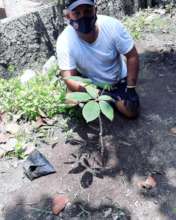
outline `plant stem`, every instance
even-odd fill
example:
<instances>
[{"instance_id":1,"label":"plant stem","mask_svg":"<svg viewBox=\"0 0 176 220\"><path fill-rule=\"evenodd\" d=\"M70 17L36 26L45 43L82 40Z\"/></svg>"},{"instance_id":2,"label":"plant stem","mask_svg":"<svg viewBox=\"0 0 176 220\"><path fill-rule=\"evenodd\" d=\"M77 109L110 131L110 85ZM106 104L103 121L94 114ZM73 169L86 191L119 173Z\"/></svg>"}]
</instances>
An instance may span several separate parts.
<instances>
[{"instance_id":1,"label":"plant stem","mask_svg":"<svg viewBox=\"0 0 176 220\"><path fill-rule=\"evenodd\" d=\"M101 148L101 151L102 163L104 167L104 149L105 151L103 140L103 126L101 116L100 114L99 119L99 125L100 129L99 136Z\"/></svg>"}]
</instances>

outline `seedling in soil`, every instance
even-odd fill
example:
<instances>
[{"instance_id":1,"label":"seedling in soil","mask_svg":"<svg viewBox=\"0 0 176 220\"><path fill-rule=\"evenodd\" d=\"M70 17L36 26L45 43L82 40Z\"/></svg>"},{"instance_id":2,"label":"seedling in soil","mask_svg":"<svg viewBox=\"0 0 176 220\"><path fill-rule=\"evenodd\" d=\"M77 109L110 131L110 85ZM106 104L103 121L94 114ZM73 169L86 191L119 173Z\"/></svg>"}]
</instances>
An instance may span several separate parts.
<instances>
[{"instance_id":1,"label":"seedling in soil","mask_svg":"<svg viewBox=\"0 0 176 220\"><path fill-rule=\"evenodd\" d=\"M97 119L99 120L99 139L101 155L101 166L105 166L105 150L103 138L103 130L102 115L103 115L111 121L113 120L114 116L114 112L113 107L108 103L113 101L111 97L107 95L104 95L104 90L110 87L107 85L97 85L102 88L104 89L100 90L99 90L96 85L94 85L90 79L87 79L75 76L71 76L73 77L67 77L66 79L78 81L84 84L85 86L85 92L75 92L69 93L66 95L66 99L72 101L78 105L82 108L82 115L86 122L89 123ZM69 173L80 173L84 171L84 173L81 180L81 184L83 188L86 188L92 184L93 180L93 176L95 176L99 178L103 178L100 167L99 168L93 167L91 168L87 159L79 155L79 158L75 158L75 161L68 162L67 164L72 164L77 163L77 166L70 171Z\"/></svg>"},{"instance_id":2,"label":"seedling in soil","mask_svg":"<svg viewBox=\"0 0 176 220\"><path fill-rule=\"evenodd\" d=\"M105 87L107 89L107 85L101 85L101 87L104 86L103 87L102 91L98 90L96 85L94 85L90 79L85 79L80 77L74 76L70 77L68 77L65 79L73 80L81 82L85 84L85 92L76 92L68 93L65 98L74 102L77 102L78 105L82 107L82 115L86 121L88 123L89 123L97 119L99 120L99 137L101 149L101 155L103 160L104 156L104 152L105 152L103 140L103 129L102 118L102 114L106 117L111 121L113 120L114 116L114 112L113 107L108 102L113 101L111 97L107 95L103 95Z\"/></svg>"}]
</instances>

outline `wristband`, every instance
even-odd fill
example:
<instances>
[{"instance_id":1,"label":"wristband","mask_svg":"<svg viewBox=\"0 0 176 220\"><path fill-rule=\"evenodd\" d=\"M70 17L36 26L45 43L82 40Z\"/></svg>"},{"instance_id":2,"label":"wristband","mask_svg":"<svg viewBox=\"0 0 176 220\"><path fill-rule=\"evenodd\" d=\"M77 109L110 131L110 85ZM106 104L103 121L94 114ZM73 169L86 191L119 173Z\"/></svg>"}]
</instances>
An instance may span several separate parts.
<instances>
[{"instance_id":1,"label":"wristband","mask_svg":"<svg viewBox=\"0 0 176 220\"><path fill-rule=\"evenodd\" d=\"M127 85L127 88L136 88L136 85L131 86Z\"/></svg>"}]
</instances>

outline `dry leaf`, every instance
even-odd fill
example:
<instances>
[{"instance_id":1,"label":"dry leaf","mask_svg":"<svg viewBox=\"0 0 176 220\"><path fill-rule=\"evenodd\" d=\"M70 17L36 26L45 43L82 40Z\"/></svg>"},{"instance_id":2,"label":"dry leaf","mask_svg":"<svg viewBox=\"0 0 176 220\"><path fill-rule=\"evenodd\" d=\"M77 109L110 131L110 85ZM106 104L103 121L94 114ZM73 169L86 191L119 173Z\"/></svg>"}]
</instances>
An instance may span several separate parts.
<instances>
[{"instance_id":1,"label":"dry leaf","mask_svg":"<svg viewBox=\"0 0 176 220\"><path fill-rule=\"evenodd\" d=\"M63 195L57 195L53 198L52 203L52 211L54 215L58 215L65 207L67 204L68 202L69 204L69 198L67 196Z\"/></svg>"},{"instance_id":2,"label":"dry leaf","mask_svg":"<svg viewBox=\"0 0 176 220\"><path fill-rule=\"evenodd\" d=\"M0 148L0 158L4 157L6 153L5 150Z\"/></svg>"},{"instance_id":3,"label":"dry leaf","mask_svg":"<svg viewBox=\"0 0 176 220\"><path fill-rule=\"evenodd\" d=\"M0 112L0 122L3 122L6 117L6 113L4 112Z\"/></svg>"},{"instance_id":4,"label":"dry leaf","mask_svg":"<svg viewBox=\"0 0 176 220\"><path fill-rule=\"evenodd\" d=\"M9 138L9 135L8 134L0 133L0 144L3 144L7 142Z\"/></svg>"},{"instance_id":5,"label":"dry leaf","mask_svg":"<svg viewBox=\"0 0 176 220\"><path fill-rule=\"evenodd\" d=\"M14 134L18 133L18 132L20 128L20 127L17 123L11 122L7 124L5 128L7 132L12 133L10 134Z\"/></svg>"},{"instance_id":6,"label":"dry leaf","mask_svg":"<svg viewBox=\"0 0 176 220\"><path fill-rule=\"evenodd\" d=\"M46 125L46 123L43 119L43 118L39 116L39 118L38 116L35 123L35 127L38 128L42 127L42 126Z\"/></svg>"},{"instance_id":7,"label":"dry leaf","mask_svg":"<svg viewBox=\"0 0 176 220\"><path fill-rule=\"evenodd\" d=\"M55 119L43 118L43 120L47 125L51 126L55 124L56 122L56 120Z\"/></svg>"},{"instance_id":8,"label":"dry leaf","mask_svg":"<svg viewBox=\"0 0 176 220\"><path fill-rule=\"evenodd\" d=\"M152 176L148 176L146 180L144 181L140 181L138 184L138 185L140 188L151 189L155 187L156 187L157 183L154 177Z\"/></svg>"}]
</instances>

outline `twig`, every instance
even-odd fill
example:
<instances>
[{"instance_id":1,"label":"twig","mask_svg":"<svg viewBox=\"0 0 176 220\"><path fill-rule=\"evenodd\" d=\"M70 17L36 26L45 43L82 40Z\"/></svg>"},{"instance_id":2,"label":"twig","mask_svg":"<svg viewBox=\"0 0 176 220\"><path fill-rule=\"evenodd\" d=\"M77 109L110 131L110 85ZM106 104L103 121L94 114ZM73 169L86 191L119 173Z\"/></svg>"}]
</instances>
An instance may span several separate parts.
<instances>
[{"instance_id":1,"label":"twig","mask_svg":"<svg viewBox=\"0 0 176 220\"><path fill-rule=\"evenodd\" d=\"M52 212L47 210L37 208L29 207L30 209L43 213L48 214L52 214Z\"/></svg>"},{"instance_id":2,"label":"twig","mask_svg":"<svg viewBox=\"0 0 176 220\"><path fill-rule=\"evenodd\" d=\"M105 150L103 140L103 128L101 116L99 116L99 123L100 129L99 136L101 148L101 154L103 166L104 166L104 152Z\"/></svg>"},{"instance_id":3,"label":"twig","mask_svg":"<svg viewBox=\"0 0 176 220\"><path fill-rule=\"evenodd\" d=\"M90 216L90 212L85 209L84 208L80 203L79 206L81 209L82 210L81 215L85 213L89 216Z\"/></svg>"},{"instance_id":4,"label":"twig","mask_svg":"<svg viewBox=\"0 0 176 220\"><path fill-rule=\"evenodd\" d=\"M25 206L30 206L38 204L39 203L19 203L15 204L18 206L22 206L27 205Z\"/></svg>"}]
</instances>

